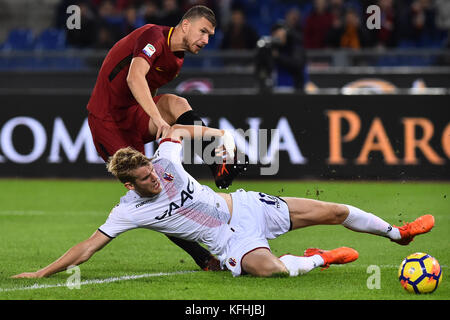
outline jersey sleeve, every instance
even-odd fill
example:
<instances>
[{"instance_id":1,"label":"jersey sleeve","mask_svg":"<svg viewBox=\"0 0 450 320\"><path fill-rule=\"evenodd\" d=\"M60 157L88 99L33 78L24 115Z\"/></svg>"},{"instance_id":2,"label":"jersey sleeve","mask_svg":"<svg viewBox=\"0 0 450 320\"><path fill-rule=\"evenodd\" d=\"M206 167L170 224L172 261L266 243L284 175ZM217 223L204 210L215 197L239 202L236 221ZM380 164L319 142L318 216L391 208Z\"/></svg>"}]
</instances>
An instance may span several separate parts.
<instances>
[{"instance_id":1,"label":"jersey sleeve","mask_svg":"<svg viewBox=\"0 0 450 320\"><path fill-rule=\"evenodd\" d=\"M138 38L135 45L133 52L133 57L142 57L148 62L150 66L154 63L155 59L162 54L163 47L162 45L165 38L161 31L157 28L150 28L141 34Z\"/></svg>"},{"instance_id":2,"label":"jersey sleeve","mask_svg":"<svg viewBox=\"0 0 450 320\"><path fill-rule=\"evenodd\" d=\"M129 230L134 229L138 227L137 225L128 219L115 207L110 214L108 218L105 223L98 228L98 230L108 237L112 239Z\"/></svg>"},{"instance_id":3,"label":"jersey sleeve","mask_svg":"<svg viewBox=\"0 0 450 320\"><path fill-rule=\"evenodd\" d=\"M182 155L182 144L180 141L171 139L162 139L156 152L155 153L155 160L159 158L163 158L167 159L171 162L177 164L182 165L181 159Z\"/></svg>"}]
</instances>

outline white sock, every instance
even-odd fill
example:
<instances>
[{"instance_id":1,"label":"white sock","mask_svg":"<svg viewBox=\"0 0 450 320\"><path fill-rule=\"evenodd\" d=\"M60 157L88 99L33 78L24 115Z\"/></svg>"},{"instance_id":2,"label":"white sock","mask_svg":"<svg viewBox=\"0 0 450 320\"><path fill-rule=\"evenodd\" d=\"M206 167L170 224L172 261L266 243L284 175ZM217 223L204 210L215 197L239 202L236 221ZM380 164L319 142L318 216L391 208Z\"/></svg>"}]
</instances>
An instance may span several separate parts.
<instances>
[{"instance_id":1,"label":"white sock","mask_svg":"<svg viewBox=\"0 0 450 320\"><path fill-rule=\"evenodd\" d=\"M350 205L345 205L349 210L349 215L342 224L344 226L354 231L361 232L369 233L386 237L395 240L402 239L398 228L393 227L388 223L380 218L372 214L357 208Z\"/></svg>"},{"instance_id":2,"label":"white sock","mask_svg":"<svg viewBox=\"0 0 450 320\"><path fill-rule=\"evenodd\" d=\"M289 272L290 276L294 276L301 275L307 273L315 268L323 265L324 261L320 255L315 255L308 257L303 257L291 255L287 254L279 258L284 264Z\"/></svg>"}]
</instances>

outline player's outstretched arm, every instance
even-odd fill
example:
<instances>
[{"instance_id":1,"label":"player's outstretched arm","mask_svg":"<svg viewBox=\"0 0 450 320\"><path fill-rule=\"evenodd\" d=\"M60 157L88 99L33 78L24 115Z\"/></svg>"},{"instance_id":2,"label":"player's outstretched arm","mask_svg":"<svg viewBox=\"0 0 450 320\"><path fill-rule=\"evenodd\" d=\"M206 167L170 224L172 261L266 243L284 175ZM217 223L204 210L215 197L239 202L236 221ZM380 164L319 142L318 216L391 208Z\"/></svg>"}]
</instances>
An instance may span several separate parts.
<instances>
[{"instance_id":1,"label":"player's outstretched arm","mask_svg":"<svg viewBox=\"0 0 450 320\"><path fill-rule=\"evenodd\" d=\"M11 278L39 278L46 277L61 271L67 270L68 267L81 264L87 261L93 254L101 249L112 240L97 230L90 238L74 246L58 259L46 267L35 272L28 272L15 275Z\"/></svg>"},{"instance_id":2,"label":"player's outstretched arm","mask_svg":"<svg viewBox=\"0 0 450 320\"><path fill-rule=\"evenodd\" d=\"M169 130L169 126L162 117L156 105L153 100L151 92L146 79L146 75L151 67L143 57L136 57L132 59L127 77L127 83L134 97L139 104L150 117L157 128L156 139L158 139Z\"/></svg>"}]
</instances>

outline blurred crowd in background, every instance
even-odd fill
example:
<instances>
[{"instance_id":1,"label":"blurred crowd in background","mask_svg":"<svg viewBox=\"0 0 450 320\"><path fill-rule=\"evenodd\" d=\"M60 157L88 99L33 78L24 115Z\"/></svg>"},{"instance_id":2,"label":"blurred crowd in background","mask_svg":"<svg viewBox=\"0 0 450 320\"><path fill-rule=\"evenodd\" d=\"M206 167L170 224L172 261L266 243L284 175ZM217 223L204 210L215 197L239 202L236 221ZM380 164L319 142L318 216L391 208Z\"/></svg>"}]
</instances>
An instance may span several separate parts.
<instances>
[{"instance_id":1,"label":"blurred crowd in background","mask_svg":"<svg viewBox=\"0 0 450 320\"><path fill-rule=\"evenodd\" d=\"M119 39L142 25L149 23L174 26L178 23L184 12L192 6L200 4L208 6L216 13L218 24L215 37L211 38L210 49L254 49L258 40L262 35L269 35L274 25L282 23L288 28L290 41L306 49L339 48L348 48L355 49L377 47L395 47L406 48L417 47L436 48L449 46L448 33L450 26L450 1L442 0L374 0L369 1L343 0L257 0L116 0L62 0L56 8L54 27L67 30L67 45L82 48L86 47L108 49ZM81 30L69 30L65 29L67 17L66 8L72 4L77 4L81 9ZM379 5L381 13L381 29L373 31L368 29L365 22L368 16L365 9L372 4Z\"/></svg>"},{"instance_id":2,"label":"blurred crowd in background","mask_svg":"<svg viewBox=\"0 0 450 320\"><path fill-rule=\"evenodd\" d=\"M214 11L218 23L213 37L203 51L215 50L222 55L230 50L233 55L223 59L217 59L211 56L201 61L185 61L185 66L207 68L213 67L237 67L254 66L260 88L271 87L274 81L280 86L291 86L302 89L308 81L308 66L315 65L431 66L448 65L450 61L445 55L439 57L421 53L417 56L402 55L394 57L389 55L362 59L356 56L351 61L343 59L334 49L345 49L355 55L361 52L384 52L390 49L407 49L409 55L419 49L450 49L450 0L197 0L0 0L0 70L30 69L35 70L78 70L88 67L97 68L102 59L82 57L65 49L81 49L83 53L102 52L109 49L120 39L136 29L148 23L171 26L177 25L185 12L194 5L206 5ZM67 28L67 22L71 14L68 8L72 5L77 5L80 13L80 28ZM379 28L369 29L367 22L374 12L367 13L367 7L377 5L380 13ZM313 61L310 54L324 53L323 49L329 49L326 63L319 57ZM250 61L244 62L238 51L252 53ZM48 56L48 51L56 53ZM276 80L272 79L275 70Z\"/></svg>"}]
</instances>

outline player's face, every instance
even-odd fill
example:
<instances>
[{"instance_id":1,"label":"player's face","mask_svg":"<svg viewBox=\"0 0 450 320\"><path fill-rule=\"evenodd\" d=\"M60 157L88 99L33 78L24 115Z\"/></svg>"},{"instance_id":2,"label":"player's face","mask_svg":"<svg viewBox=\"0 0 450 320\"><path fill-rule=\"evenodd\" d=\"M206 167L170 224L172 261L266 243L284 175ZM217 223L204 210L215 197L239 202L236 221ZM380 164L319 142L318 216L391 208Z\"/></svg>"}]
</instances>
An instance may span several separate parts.
<instances>
[{"instance_id":1,"label":"player's face","mask_svg":"<svg viewBox=\"0 0 450 320\"><path fill-rule=\"evenodd\" d=\"M162 187L159 179L156 173L152 164L147 165L149 166L144 166L133 170L133 174L136 178L134 183L129 183L129 185L125 184L128 189L135 190L140 196L145 197L150 197L160 193L162 191Z\"/></svg>"},{"instance_id":2,"label":"player's face","mask_svg":"<svg viewBox=\"0 0 450 320\"><path fill-rule=\"evenodd\" d=\"M202 48L208 44L210 36L214 35L215 29L209 21L206 18L202 17L201 18L195 19L190 21L186 20L187 24L186 31L184 39L184 43L186 47L186 50L192 53L197 54Z\"/></svg>"}]
</instances>

